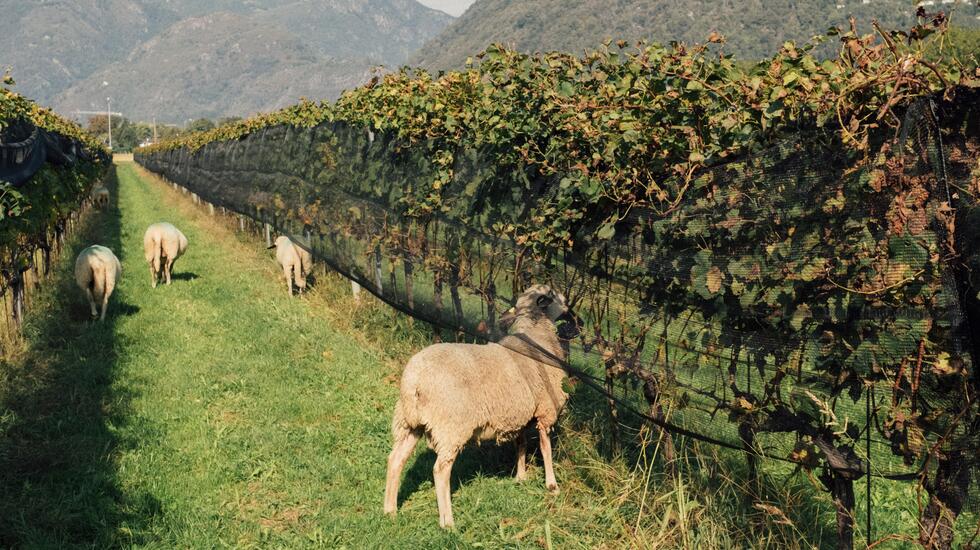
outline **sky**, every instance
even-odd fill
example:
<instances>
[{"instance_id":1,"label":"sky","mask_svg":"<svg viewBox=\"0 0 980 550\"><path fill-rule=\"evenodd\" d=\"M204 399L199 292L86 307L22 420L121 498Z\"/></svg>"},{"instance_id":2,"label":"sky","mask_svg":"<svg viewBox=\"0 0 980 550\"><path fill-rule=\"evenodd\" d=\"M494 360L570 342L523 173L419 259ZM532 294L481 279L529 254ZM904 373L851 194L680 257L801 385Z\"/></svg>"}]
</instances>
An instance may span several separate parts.
<instances>
[{"instance_id":1,"label":"sky","mask_svg":"<svg viewBox=\"0 0 980 550\"><path fill-rule=\"evenodd\" d=\"M454 16L459 16L476 0L418 0L420 3L429 7L441 10Z\"/></svg>"}]
</instances>

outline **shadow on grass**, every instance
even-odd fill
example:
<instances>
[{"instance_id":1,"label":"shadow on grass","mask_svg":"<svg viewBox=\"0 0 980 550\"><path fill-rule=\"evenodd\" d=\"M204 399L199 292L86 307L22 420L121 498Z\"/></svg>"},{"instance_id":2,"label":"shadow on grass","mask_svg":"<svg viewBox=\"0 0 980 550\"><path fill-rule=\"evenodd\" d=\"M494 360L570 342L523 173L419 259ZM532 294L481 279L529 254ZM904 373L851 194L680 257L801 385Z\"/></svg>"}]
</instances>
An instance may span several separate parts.
<instances>
[{"instance_id":1,"label":"shadow on grass","mask_svg":"<svg viewBox=\"0 0 980 550\"><path fill-rule=\"evenodd\" d=\"M0 364L0 547L57 547L76 546L103 547L140 542L136 536L124 535L143 531L136 522L149 521L161 508L151 495L125 496L116 483L116 458L119 449L128 445L115 434L124 422L132 396L113 386L117 361L114 325L119 316L136 314L140 308L126 302L119 289L110 300L106 322L91 322L86 300L75 285L72 266L79 250L97 241L121 256L121 216L116 199L106 211L89 211L64 249L45 293L40 296L25 325L26 353L9 363ZM117 183L112 177L108 183L113 197L117 197Z\"/></svg>"},{"instance_id":2,"label":"shadow on grass","mask_svg":"<svg viewBox=\"0 0 980 550\"><path fill-rule=\"evenodd\" d=\"M171 274L171 279L174 281L193 281L198 279L199 277L196 273L190 272L176 272Z\"/></svg>"},{"instance_id":3,"label":"shadow on grass","mask_svg":"<svg viewBox=\"0 0 980 550\"><path fill-rule=\"evenodd\" d=\"M460 453L453 466L451 480L451 491L455 492L459 487L479 477L512 478L516 471L516 446L513 442L497 445L493 443L486 443L479 446L469 445ZM433 468L436 456L432 450L419 451L409 460L399 492L398 505L415 493L428 481L431 486L433 479ZM529 457L532 444L536 444L536 439L529 439ZM534 482L530 480L525 483Z\"/></svg>"},{"instance_id":4,"label":"shadow on grass","mask_svg":"<svg viewBox=\"0 0 980 550\"><path fill-rule=\"evenodd\" d=\"M81 301L67 304L67 320L72 323L88 323L97 324L98 320L92 318L88 304ZM139 306L125 302L118 298L114 295L110 302L106 319L108 323L111 317L118 317L131 316L137 314L140 310Z\"/></svg>"}]
</instances>

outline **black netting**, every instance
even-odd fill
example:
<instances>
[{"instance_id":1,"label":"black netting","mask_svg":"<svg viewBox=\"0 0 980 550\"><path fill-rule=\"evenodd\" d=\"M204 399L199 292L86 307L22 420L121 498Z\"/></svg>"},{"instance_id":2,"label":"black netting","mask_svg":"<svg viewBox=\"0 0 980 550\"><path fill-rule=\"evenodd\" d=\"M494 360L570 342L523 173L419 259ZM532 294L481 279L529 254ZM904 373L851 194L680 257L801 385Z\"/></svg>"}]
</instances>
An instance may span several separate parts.
<instances>
[{"instance_id":1,"label":"black netting","mask_svg":"<svg viewBox=\"0 0 980 550\"><path fill-rule=\"evenodd\" d=\"M73 165L80 160L85 161L93 160L83 144L78 140L39 128L25 121L13 121L0 131L0 181L8 182L16 186L24 185L46 162L58 166ZM104 163L108 161L107 157L101 159Z\"/></svg>"},{"instance_id":2,"label":"black netting","mask_svg":"<svg viewBox=\"0 0 980 550\"><path fill-rule=\"evenodd\" d=\"M562 248L531 246L508 237L507 223L546 223L536 205L545 204L562 179L495 164L495 149L458 151L439 215L405 216L414 190L438 176L428 143L407 144L392 136L332 121L310 128L277 125L236 140L212 143L196 151L178 149L137 155L138 162L210 201L269 224L306 246L315 256L397 308L451 333L486 339L500 337L495 320L529 282L548 282L566 293L584 324L572 343L567 367L598 391L614 390L614 407L677 432L775 459L806 463L814 456L848 479L868 474L896 479L955 478L942 465L954 460L974 479L957 485L970 494L968 510L977 511L979 426L974 368L978 258L975 236L980 237L976 158L980 135L975 94L963 92L955 104L924 100L910 108L898 135L880 136L867 163L857 163L841 144L821 133L780 141L768 149L708 170L694 180L682 204L670 211L624 211L611 240L596 239L597 220L609 219L601 207L583 219Z\"/></svg>"}]
</instances>

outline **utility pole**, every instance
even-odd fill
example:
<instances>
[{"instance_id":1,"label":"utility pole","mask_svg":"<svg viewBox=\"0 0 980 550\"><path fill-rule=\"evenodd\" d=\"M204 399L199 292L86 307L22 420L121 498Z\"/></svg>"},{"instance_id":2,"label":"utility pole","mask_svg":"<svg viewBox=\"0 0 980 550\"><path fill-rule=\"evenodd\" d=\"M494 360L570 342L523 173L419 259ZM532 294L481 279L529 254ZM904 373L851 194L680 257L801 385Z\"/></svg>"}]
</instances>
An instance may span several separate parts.
<instances>
[{"instance_id":1,"label":"utility pole","mask_svg":"<svg viewBox=\"0 0 980 550\"><path fill-rule=\"evenodd\" d=\"M155 117L153 119L153 142L155 145L158 141L157 136L157 131Z\"/></svg>"},{"instance_id":2,"label":"utility pole","mask_svg":"<svg viewBox=\"0 0 980 550\"><path fill-rule=\"evenodd\" d=\"M111 120L111 98L107 97L107 112L106 110L108 133L108 147L111 152L112 149L112 143Z\"/></svg>"}]
</instances>

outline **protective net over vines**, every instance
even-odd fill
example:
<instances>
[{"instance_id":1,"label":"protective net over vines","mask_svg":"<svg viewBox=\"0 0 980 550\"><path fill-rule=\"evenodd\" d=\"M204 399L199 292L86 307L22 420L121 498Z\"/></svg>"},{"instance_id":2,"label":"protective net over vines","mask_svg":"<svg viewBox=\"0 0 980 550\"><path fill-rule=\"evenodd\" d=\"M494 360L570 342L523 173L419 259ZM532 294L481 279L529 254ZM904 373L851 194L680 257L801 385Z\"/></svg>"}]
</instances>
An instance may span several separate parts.
<instances>
[{"instance_id":1,"label":"protective net over vines","mask_svg":"<svg viewBox=\"0 0 980 550\"><path fill-rule=\"evenodd\" d=\"M409 145L393 136L340 122L323 122L311 128L283 125L258 130L239 139L136 155L139 162L212 202L271 224L310 249L314 255L395 307L441 328L443 337L498 338L497 318L531 282L548 282L566 294L581 319L581 330L571 339L568 368L593 388L613 391L609 405L621 421L648 420L679 433L853 480L868 474L896 479L946 479L968 509L976 510L979 432L973 352L980 221L977 149L980 126L976 93L962 92L953 103L925 99L908 110L898 135L881 135L873 145L872 162L855 169L833 135L816 132L783 140L766 150L703 171L673 208L657 212L634 209L620 213L614 227L597 226L610 212L586 214L561 249L508 238L507 224L549 224L548 216L563 217L562 209L534 210L569 180L497 164L492 150L458 151L440 212L407 216L404 202L414 188L439 176L426 143Z\"/></svg>"}]
</instances>

